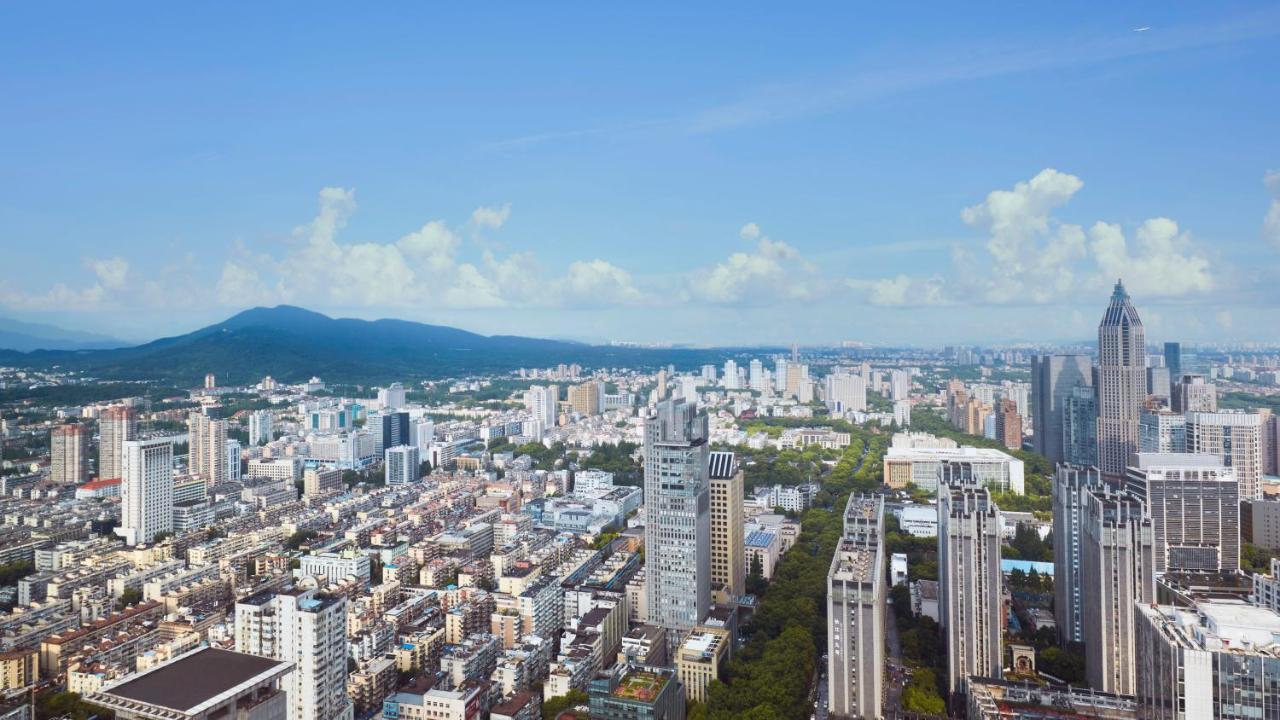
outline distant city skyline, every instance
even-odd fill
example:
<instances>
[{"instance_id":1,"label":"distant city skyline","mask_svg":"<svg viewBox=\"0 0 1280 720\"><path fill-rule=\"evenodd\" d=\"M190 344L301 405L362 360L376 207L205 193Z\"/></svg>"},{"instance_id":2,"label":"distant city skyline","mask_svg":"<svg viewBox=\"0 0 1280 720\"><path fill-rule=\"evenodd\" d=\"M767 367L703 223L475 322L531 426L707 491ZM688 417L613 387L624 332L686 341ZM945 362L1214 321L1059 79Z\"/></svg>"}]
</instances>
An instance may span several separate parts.
<instances>
[{"instance_id":1,"label":"distant city skyline","mask_svg":"<svg viewBox=\"0 0 1280 720\"><path fill-rule=\"evenodd\" d=\"M1092 336L1098 299L1122 276L1154 341L1269 341L1280 324L1280 209L1280 98L1268 69L1280 61L1280 9L1259 2L1224 7L968 8L920 16L906 8L823 7L801 15L691 8L621 17L593 9L513 8L481 24L456 9L406 8L388 14L357 8L298 16L283 9L222 8L135 18L94 6L70 15L39 6L6 6L0 22L34 29L0 47L0 90L12 103L0 121L1 316L137 341L186 332L252 306L288 303L339 316L417 320L479 332L579 339L712 344L1065 342Z\"/></svg>"}]
</instances>

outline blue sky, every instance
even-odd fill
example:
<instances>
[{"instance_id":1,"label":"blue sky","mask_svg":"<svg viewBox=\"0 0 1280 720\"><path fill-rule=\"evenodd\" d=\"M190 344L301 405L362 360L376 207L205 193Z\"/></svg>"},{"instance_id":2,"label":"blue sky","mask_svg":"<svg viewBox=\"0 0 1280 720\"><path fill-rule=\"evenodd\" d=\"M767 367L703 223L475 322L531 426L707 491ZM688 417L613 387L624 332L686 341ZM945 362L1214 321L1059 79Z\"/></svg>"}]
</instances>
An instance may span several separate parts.
<instances>
[{"instance_id":1,"label":"blue sky","mask_svg":"<svg viewBox=\"0 0 1280 720\"><path fill-rule=\"evenodd\" d=\"M1124 275L1154 339L1280 341L1280 72L1280 9L1273 3L969 4L953 10L843 3L792 10L777 4L646 4L633 9L516 4L470 9L332 4L257 6L5 4L0 11L0 314L141 339L193 329L250 306L288 302L339 315L417 319L482 331L596 339L717 343L862 341L900 343L1075 340L1090 337L1116 275Z\"/></svg>"}]
</instances>

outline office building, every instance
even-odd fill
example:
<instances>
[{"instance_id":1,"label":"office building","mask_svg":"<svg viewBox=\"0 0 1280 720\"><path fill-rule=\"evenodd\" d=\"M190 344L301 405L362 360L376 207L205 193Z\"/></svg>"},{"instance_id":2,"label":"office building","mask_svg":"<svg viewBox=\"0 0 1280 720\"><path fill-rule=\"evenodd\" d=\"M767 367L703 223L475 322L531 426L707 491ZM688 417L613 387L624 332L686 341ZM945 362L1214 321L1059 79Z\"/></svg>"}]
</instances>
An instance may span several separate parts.
<instances>
[{"instance_id":1,"label":"office building","mask_svg":"<svg viewBox=\"0 0 1280 720\"><path fill-rule=\"evenodd\" d=\"M684 720L686 708L685 694L675 669L661 667L625 664L617 664L613 668L599 672L588 684L590 720Z\"/></svg>"},{"instance_id":2,"label":"office building","mask_svg":"<svg viewBox=\"0 0 1280 720\"><path fill-rule=\"evenodd\" d=\"M1081 585L1081 557L1084 528L1084 505L1089 491L1102 485L1096 468L1058 464L1052 489L1052 498L1054 569L1054 601L1055 621L1060 643L1084 642L1083 613L1083 591Z\"/></svg>"},{"instance_id":3,"label":"office building","mask_svg":"<svg viewBox=\"0 0 1280 720\"><path fill-rule=\"evenodd\" d=\"M1204 376L1195 374L1190 374L1182 376L1173 389L1172 408L1175 412L1185 413L1194 412L1216 412L1218 408L1216 386L1206 380Z\"/></svg>"},{"instance_id":4,"label":"office building","mask_svg":"<svg viewBox=\"0 0 1280 720\"><path fill-rule=\"evenodd\" d=\"M696 404L681 400L668 400L658 404L655 413L644 421L644 470L646 523L646 590L649 606L649 623L666 629L672 656L683 635L702 621L711 605L710 500L708 477L708 421L706 415L698 413Z\"/></svg>"},{"instance_id":5,"label":"office building","mask_svg":"<svg viewBox=\"0 0 1280 720\"><path fill-rule=\"evenodd\" d=\"M1262 497L1262 459L1261 416L1256 413L1248 413L1236 411L1208 412L1189 411L1186 416L1186 441L1188 452L1215 455L1219 457L1224 465L1233 470L1238 483L1240 499L1245 500Z\"/></svg>"},{"instance_id":6,"label":"office building","mask_svg":"<svg viewBox=\"0 0 1280 720\"><path fill-rule=\"evenodd\" d=\"M580 416L585 417L599 414L601 405L601 385L593 380L568 387L568 402L571 410Z\"/></svg>"},{"instance_id":7,"label":"office building","mask_svg":"<svg viewBox=\"0 0 1280 720\"><path fill-rule=\"evenodd\" d=\"M200 476L210 485L217 485L228 481L229 477L226 459L227 424L225 420L213 419L198 412L192 412L188 418L188 469L191 474Z\"/></svg>"},{"instance_id":8,"label":"office building","mask_svg":"<svg viewBox=\"0 0 1280 720\"><path fill-rule=\"evenodd\" d=\"M121 526L114 531L130 545L150 543L158 533L168 533L173 531L173 501L174 485L172 444L167 438L143 441L124 441L122 449Z\"/></svg>"},{"instance_id":9,"label":"office building","mask_svg":"<svg viewBox=\"0 0 1280 720\"><path fill-rule=\"evenodd\" d=\"M995 427L996 439L1009 449L1013 450L1022 449L1022 418L1018 411L1016 401L1005 399L999 402L995 414Z\"/></svg>"},{"instance_id":10,"label":"office building","mask_svg":"<svg viewBox=\"0 0 1280 720\"><path fill-rule=\"evenodd\" d=\"M50 433L50 461L51 481L57 485L79 485L88 481L88 434L84 425L73 423L56 426Z\"/></svg>"},{"instance_id":11,"label":"office building","mask_svg":"<svg viewBox=\"0 0 1280 720\"><path fill-rule=\"evenodd\" d=\"M1066 463L1088 467L1097 465L1098 409L1095 389L1089 386L1075 386L1065 401L1062 426L1064 459Z\"/></svg>"},{"instance_id":12,"label":"office building","mask_svg":"<svg viewBox=\"0 0 1280 720\"><path fill-rule=\"evenodd\" d=\"M353 706L346 692L348 645L346 633L346 598L339 595L328 595L315 590L292 590L277 593L267 592L238 601L235 606L235 648L239 652L287 661L293 666L281 683L288 696L288 720L352 720Z\"/></svg>"},{"instance_id":13,"label":"office building","mask_svg":"<svg viewBox=\"0 0 1280 720\"><path fill-rule=\"evenodd\" d=\"M837 416L852 412L865 412L867 408L865 380L860 376L842 372L837 372L826 376L825 381L824 395L826 404L830 413Z\"/></svg>"},{"instance_id":14,"label":"office building","mask_svg":"<svg viewBox=\"0 0 1280 720\"><path fill-rule=\"evenodd\" d=\"M1183 368L1182 355L1180 343L1176 342L1165 342L1163 348L1164 367L1168 370L1171 381L1175 381L1183 376Z\"/></svg>"},{"instance_id":15,"label":"office building","mask_svg":"<svg viewBox=\"0 0 1280 720\"><path fill-rule=\"evenodd\" d=\"M834 717L882 718L886 606L885 553L883 527L883 497L851 495L845 510L843 535L838 544L828 573L827 620L828 703L830 712Z\"/></svg>"},{"instance_id":16,"label":"office building","mask_svg":"<svg viewBox=\"0 0 1280 720\"><path fill-rule=\"evenodd\" d=\"M1188 451L1186 435L1186 415L1164 410L1144 410L1140 416L1139 441L1139 452L1156 453L1184 453Z\"/></svg>"},{"instance_id":17,"label":"office building","mask_svg":"<svg viewBox=\"0 0 1280 720\"><path fill-rule=\"evenodd\" d=\"M378 415L376 420L378 424L375 430L377 437L375 444L377 452L382 452L389 448L414 444L408 412L388 412L384 411Z\"/></svg>"},{"instance_id":18,"label":"office building","mask_svg":"<svg viewBox=\"0 0 1280 720\"><path fill-rule=\"evenodd\" d=\"M1114 493L1100 487L1088 491L1084 502L1080 584L1083 599L1082 612L1086 661L1086 676L1090 687L1109 693L1131 695L1135 692L1134 657L1134 606L1155 601L1154 561L1154 534L1151 520L1145 517L1142 501L1126 492Z\"/></svg>"},{"instance_id":19,"label":"office building","mask_svg":"<svg viewBox=\"0 0 1280 720\"><path fill-rule=\"evenodd\" d=\"M228 439L225 444L227 475L229 481L237 482L242 480L242 447L238 440Z\"/></svg>"},{"instance_id":20,"label":"office building","mask_svg":"<svg viewBox=\"0 0 1280 720\"><path fill-rule=\"evenodd\" d=\"M288 702L281 682L293 667L288 662L220 649L204 647L109 684L85 698L92 704L110 710L118 720L276 720L284 717Z\"/></svg>"},{"instance_id":21,"label":"office building","mask_svg":"<svg viewBox=\"0 0 1280 720\"><path fill-rule=\"evenodd\" d=\"M379 406L385 412L398 410L406 405L406 391L403 385L398 382L393 382L388 387L379 389L377 396Z\"/></svg>"},{"instance_id":22,"label":"office building","mask_svg":"<svg viewBox=\"0 0 1280 720\"><path fill-rule=\"evenodd\" d=\"M248 438L250 446L255 447L266 444L274 439L273 428L274 416L270 410L263 409L252 412L249 417L249 423Z\"/></svg>"},{"instance_id":23,"label":"office building","mask_svg":"<svg viewBox=\"0 0 1280 720\"><path fill-rule=\"evenodd\" d=\"M1037 451L1055 464L1067 461L1064 445L1064 418L1068 401L1075 387L1088 387L1092 385L1092 372L1090 359L1087 355L1069 354L1036 356L1032 358L1031 375L1032 379L1031 410L1034 444Z\"/></svg>"},{"instance_id":24,"label":"office building","mask_svg":"<svg viewBox=\"0 0 1280 720\"><path fill-rule=\"evenodd\" d=\"M745 594L744 510L744 475L732 452L710 452L708 470L710 490L710 557L711 587L713 592L722 592L735 599Z\"/></svg>"},{"instance_id":25,"label":"office building","mask_svg":"<svg viewBox=\"0 0 1280 720\"><path fill-rule=\"evenodd\" d=\"M417 481L419 477L419 449L411 445L401 445L386 449L384 456L384 464L386 485L391 486L409 484Z\"/></svg>"},{"instance_id":26,"label":"office building","mask_svg":"<svg viewBox=\"0 0 1280 720\"><path fill-rule=\"evenodd\" d=\"M1238 486L1233 472L1214 455L1138 453L1128 471L1126 487L1143 500L1153 528L1155 573L1181 571L1189 572L1234 573L1239 567L1239 517Z\"/></svg>"},{"instance_id":27,"label":"office building","mask_svg":"<svg viewBox=\"0 0 1280 720\"><path fill-rule=\"evenodd\" d=\"M1148 367L1146 371L1147 375L1147 387L1148 395L1158 399L1167 405L1171 402L1172 390L1172 382L1168 369L1163 367Z\"/></svg>"},{"instance_id":28,"label":"office building","mask_svg":"<svg viewBox=\"0 0 1280 720\"><path fill-rule=\"evenodd\" d=\"M1023 461L997 449L963 446L956 448L924 447L889 447L883 459L884 483L893 488L903 488L910 484L931 492L947 485L981 486L1004 492L1012 492L1020 495L1025 492L1025 469Z\"/></svg>"},{"instance_id":29,"label":"office building","mask_svg":"<svg viewBox=\"0 0 1280 720\"><path fill-rule=\"evenodd\" d=\"M1002 518L999 509L992 501L986 488L940 488L938 510L939 526L938 533L939 611L947 655L948 696L953 703L966 692L969 677L999 677L1002 672L1003 599L1000 560Z\"/></svg>"},{"instance_id":30,"label":"office building","mask_svg":"<svg viewBox=\"0 0 1280 720\"><path fill-rule=\"evenodd\" d=\"M705 703L707 699L707 689L712 680L721 679L730 654L732 640L730 631L724 628L699 626L687 635L677 652L675 665L678 678L684 687L686 697L688 701Z\"/></svg>"},{"instance_id":31,"label":"office building","mask_svg":"<svg viewBox=\"0 0 1280 720\"><path fill-rule=\"evenodd\" d=\"M1098 466L1104 478L1116 482L1123 478L1129 457L1137 450L1139 413L1146 398L1146 351L1143 325L1122 284L1117 281L1111 300L1098 329L1099 364L1097 393L1098 411Z\"/></svg>"},{"instance_id":32,"label":"office building","mask_svg":"<svg viewBox=\"0 0 1280 720\"><path fill-rule=\"evenodd\" d=\"M336 468L317 467L306 469L303 474L305 496L317 496L329 494L341 490L344 486L342 478L342 471Z\"/></svg>"},{"instance_id":33,"label":"office building","mask_svg":"<svg viewBox=\"0 0 1280 720\"><path fill-rule=\"evenodd\" d=\"M122 464L123 442L137 438L137 411L131 406L112 406L103 410L99 417L99 458L97 470L99 479L113 479L122 477Z\"/></svg>"},{"instance_id":34,"label":"office building","mask_svg":"<svg viewBox=\"0 0 1280 720\"><path fill-rule=\"evenodd\" d=\"M1198 603L1193 608L1164 605L1137 605L1136 610L1136 694L1140 717L1149 720L1189 720L1202 718L1265 719L1280 718L1280 643L1280 616L1273 610L1237 601L1222 600Z\"/></svg>"}]
</instances>

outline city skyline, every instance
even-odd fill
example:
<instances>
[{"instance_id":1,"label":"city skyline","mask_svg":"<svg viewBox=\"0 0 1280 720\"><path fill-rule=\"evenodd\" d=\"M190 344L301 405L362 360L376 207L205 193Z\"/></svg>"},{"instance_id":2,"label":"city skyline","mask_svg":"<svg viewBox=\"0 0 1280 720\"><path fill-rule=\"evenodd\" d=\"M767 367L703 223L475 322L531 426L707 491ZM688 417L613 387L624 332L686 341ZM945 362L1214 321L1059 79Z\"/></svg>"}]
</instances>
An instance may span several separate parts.
<instances>
[{"instance_id":1,"label":"city skyline","mask_svg":"<svg viewBox=\"0 0 1280 720\"><path fill-rule=\"evenodd\" d=\"M483 28L447 12L296 19L265 13L244 24L233 9L197 19L158 15L154 29L86 11L56 22L40 8L7 8L12 26L46 27L0 49L0 61L21 71L0 80L16 109L1 120L11 172L0 177L7 257L0 316L104 332L133 341L186 331L250 306L286 302L341 316L406 318L494 334L729 345L857 340L880 343L1067 341L1090 336L1092 298L1121 276L1142 307L1151 336L1191 342L1269 340L1280 299L1266 279L1280 263L1280 162L1272 133L1277 93L1262 68L1274 63L1280 12L1244 3L1228 8L1097 9L1089 15L983 11L918 19L882 7L866 17L827 8L821 24L795 18L685 10L678 21L581 15L531 40L516 9ZM219 51L247 24L239 58ZM272 31L287 28L313 41L281 44ZM668 48L661 59L646 60L654 40ZM909 29L910 42L889 44L889 35Z\"/></svg>"}]
</instances>

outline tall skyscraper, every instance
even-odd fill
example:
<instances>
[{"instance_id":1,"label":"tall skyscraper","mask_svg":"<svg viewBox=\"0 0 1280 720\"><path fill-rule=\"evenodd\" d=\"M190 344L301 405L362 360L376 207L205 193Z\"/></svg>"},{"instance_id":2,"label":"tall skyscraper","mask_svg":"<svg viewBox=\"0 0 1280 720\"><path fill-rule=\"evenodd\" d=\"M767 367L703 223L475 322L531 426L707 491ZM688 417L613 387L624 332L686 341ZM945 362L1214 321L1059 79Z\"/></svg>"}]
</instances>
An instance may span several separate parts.
<instances>
[{"instance_id":1,"label":"tall skyscraper","mask_svg":"<svg viewBox=\"0 0 1280 720\"><path fill-rule=\"evenodd\" d=\"M412 445L401 445L387 448L384 453L384 463L386 486L409 484L418 481L419 459L419 449Z\"/></svg>"},{"instance_id":2,"label":"tall skyscraper","mask_svg":"<svg viewBox=\"0 0 1280 720\"><path fill-rule=\"evenodd\" d=\"M172 443L167 439L124 441L122 449L121 526L114 531L130 545L149 543L160 532L173 532L173 500L174 484Z\"/></svg>"},{"instance_id":3,"label":"tall skyscraper","mask_svg":"<svg viewBox=\"0 0 1280 720\"><path fill-rule=\"evenodd\" d=\"M765 392L766 378L764 372L763 363L757 358L753 358L749 364L749 383L750 389L760 392Z\"/></svg>"},{"instance_id":4,"label":"tall skyscraper","mask_svg":"<svg viewBox=\"0 0 1280 720\"><path fill-rule=\"evenodd\" d=\"M50 459L51 481L59 485L79 485L88 480L88 436L85 426L77 423L58 425L50 432Z\"/></svg>"},{"instance_id":5,"label":"tall skyscraper","mask_svg":"<svg viewBox=\"0 0 1280 720\"><path fill-rule=\"evenodd\" d=\"M1224 465L1233 470L1239 487L1240 500L1252 500L1262 496L1262 416L1256 413L1224 411L1220 412L1188 412L1186 416L1186 444L1188 452L1214 455L1219 457Z\"/></svg>"},{"instance_id":6,"label":"tall skyscraper","mask_svg":"<svg viewBox=\"0 0 1280 720\"><path fill-rule=\"evenodd\" d=\"M895 369L890 372L890 399L895 400L905 400L909 398L911 383L911 374L905 370Z\"/></svg>"},{"instance_id":7,"label":"tall skyscraper","mask_svg":"<svg viewBox=\"0 0 1280 720\"><path fill-rule=\"evenodd\" d=\"M845 531L836 548L828 574L827 618L829 712L834 717L861 718L882 718L886 608L885 550L883 528L883 498L878 496L862 496L854 494L849 497L845 512Z\"/></svg>"},{"instance_id":8,"label":"tall skyscraper","mask_svg":"<svg viewBox=\"0 0 1280 720\"><path fill-rule=\"evenodd\" d=\"M1146 357L1144 328L1121 282L1117 281L1109 306L1098 328L1099 370L1098 381L1098 465L1105 479L1117 482L1123 479L1129 456L1137 450L1139 414L1146 397Z\"/></svg>"},{"instance_id":9,"label":"tall skyscraper","mask_svg":"<svg viewBox=\"0 0 1280 720\"><path fill-rule=\"evenodd\" d=\"M722 590L733 599L745 594L744 513L744 475L732 452L711 452L709 456L710 524L711 585L713 593Z\"/></svg>"},{"instance_id":10,"label":"tall skyscraper","mask_svg":"<svg viewBox=\"0 0 1280 720\"><path fill-rule=\"evenodd\" d=\"M1065 463L1087 467L1098 465L1097 443L1098 437L1097 425L1098 415L1095 387L1087 386L1075 386L1066 400L1063 412L1062 433L1063 437L1062 444Z\"/></svg>"},{"instance_id":11,"label":"tall skyscraper","mask_svg":"<svg viewBox=\"0 0 1280 720\"><path fill-rule=\"evenodd\" d=\"M188 440L189 444L188 469L192 474L200 476L211 486L228 481L228 471L226 459L227 421L211 418L198 412L192 412L188 419Z\"/></svg>"},{"instance_id":12,"label":"tall skyscraper","mask_svg":"<svg viewBox=\"0 0 1280 720\"><path fill-rule=\"evenodd\" d=\"M551 428L556 427L558 418L557 406L558 400L558 386L554 385L543 386L533 385L525 394L525 404L535 420L541 422L543 428Z\"/></svg>"},{"instance_id":13,"label":"tall skyscraper","mask_svg":"<svg viewBox=\"0 0 1280 720\"><path fill-rule=\"evenodd\" d=\"M274 416L270 410L262 409L251 413L249 419L249 428L248 433L250 446L256 447L273 440L273 422Z\"/></svg>"},{"instance_id":14,"label":"tall skyscraper","mask_svg":"<svg viewBox=\"0 0 1280 720\"><path fill-rule=\"evenodd\" d=\"M1126 488L1143 500L1153 528L1155 573L1180 571L1201 572L1236 572L1239 567L1239 515L1238 485L1232 469L1224 466L1220 458L1215 455L1140 453L1135 456L1135 464L1128 469Z\"/></svg>"},{"instance_id":15,"label":"tall skyscraper","mask_svg":"<svg viewBox=\"0 0 1280 720\"><path fill-rule=\"evenodd\" d=\"M967 694L967 684L969 676L1000 677L1002 672L1003 597L1000 555L1002 518L999 509L991 500L987 488L952 488L940 488L938 510L939 613L947 650L948 693L952 701Z\"/></svg>"},{"instance_id":16,"label":"tall skyscraper","mask_svg":"<svg viewBox=\"0 0 1280 720\"><path fill-rule=\"evenodd\" d=\"M1145 516L1142 501L1127 492L1112 492L1102 487L1087 491L1084 504L1080 585L1083 597L1083 621L1087 679L1092 689L1130 696L1135 688L1134 626L1135 605L1153 602L1155 598L1154 569L1154 533L1151 520Z\"/></svg>"},{"instance_id":17,"label":"tall skyscraper","mask_svg":"<svg viewBox=\"0 0 1280 720\"><path fill-rule=\"evenodd\" d=\"M288 720L351 720L354 714L352 704L346 692L348 644L346 632L346 598L340 595L328 595L315 590L296 589L277 593L267 592L237 602L235 608L235 642L237 651L289 661L295 666L281 683L287 691L289 708Z\"/></svg>"},{"instance_id":18,"label":"tall skyscraper","mask_svg":"<svg viewBox=\"0 0 1280 720\"><path fill-rule=\"evenodd\" d=\"M1174 381L1182 377L1183 371L1182 353L1180 343L1176 342L1165 342L1163 348L1164 364L1169 373L1169 377Z\"/></svg>"},{"instance_id":19,"label":"tall skyscraper","mask_svg":"<svg viewBox=\"0 0 1280 720\"><path fill-rule=\"evenodd\" d=\"M124 441L137 439L137 411L131 406L111 406L102 411L99 418L99 448L98 477L102 479L114 479L122 477L122 445Z\"/></svg>"},{"instance_id":20,"label":"tall skyscraper","mask_svg":"<svg viewBox=\"0 0 1280 720\"><path fill-rule=\"evenodd\" d=\"M1092 373L1090 359L1085 355L1058 354L1033 357L1031 373L1032 381L1031 405L1034 444L1037 451L1055 464L1067 461L1064 446L1064 415L1068 401L1075 387L1092 386Z\"/></svg>"},{"instance_id":21,"label":"tall skyscraper","mask_svg":"<svg viewBox=\"0 0 1280 720\"><path fill-rule=\"evenodd\" d=\"M685 633L704 619L711 605L710 500L708 477L708 421L706 415L698 413L696 404L681 400L670 400L659 403L654 414L646 419L644 430L644 468L646 525L646 590L650 613L649 623L667 629L668 649L673 657Z\"/></svg>"},{"instance_id":22,"label":"tall skyscraper","mask_svg":"<svg viewBox=\"0 0 1280 720\"><path fill-rule=\"evenodd\" d=\"M727 359L724 364L722 385L726 389L739 389L739 376L737 364L733 359Z\"/></svg>"},{"instance_id":23,"label":"tall skyscraper","mask_svg":"<svg viewBox=\"0 0 1280 720\"><path fill-rule=\"evenodd\" d=\"M1055 619L1060 643L1084 642L1083 613L1083 591L1081 585L1081 557L1084 526L1084 504L1089 490L1101 486L1101 481L1096 468L1070 465L1058 465L1052 491L1052 500L1054 567L1054 603Z\"/></svg>"}]
</instances>

